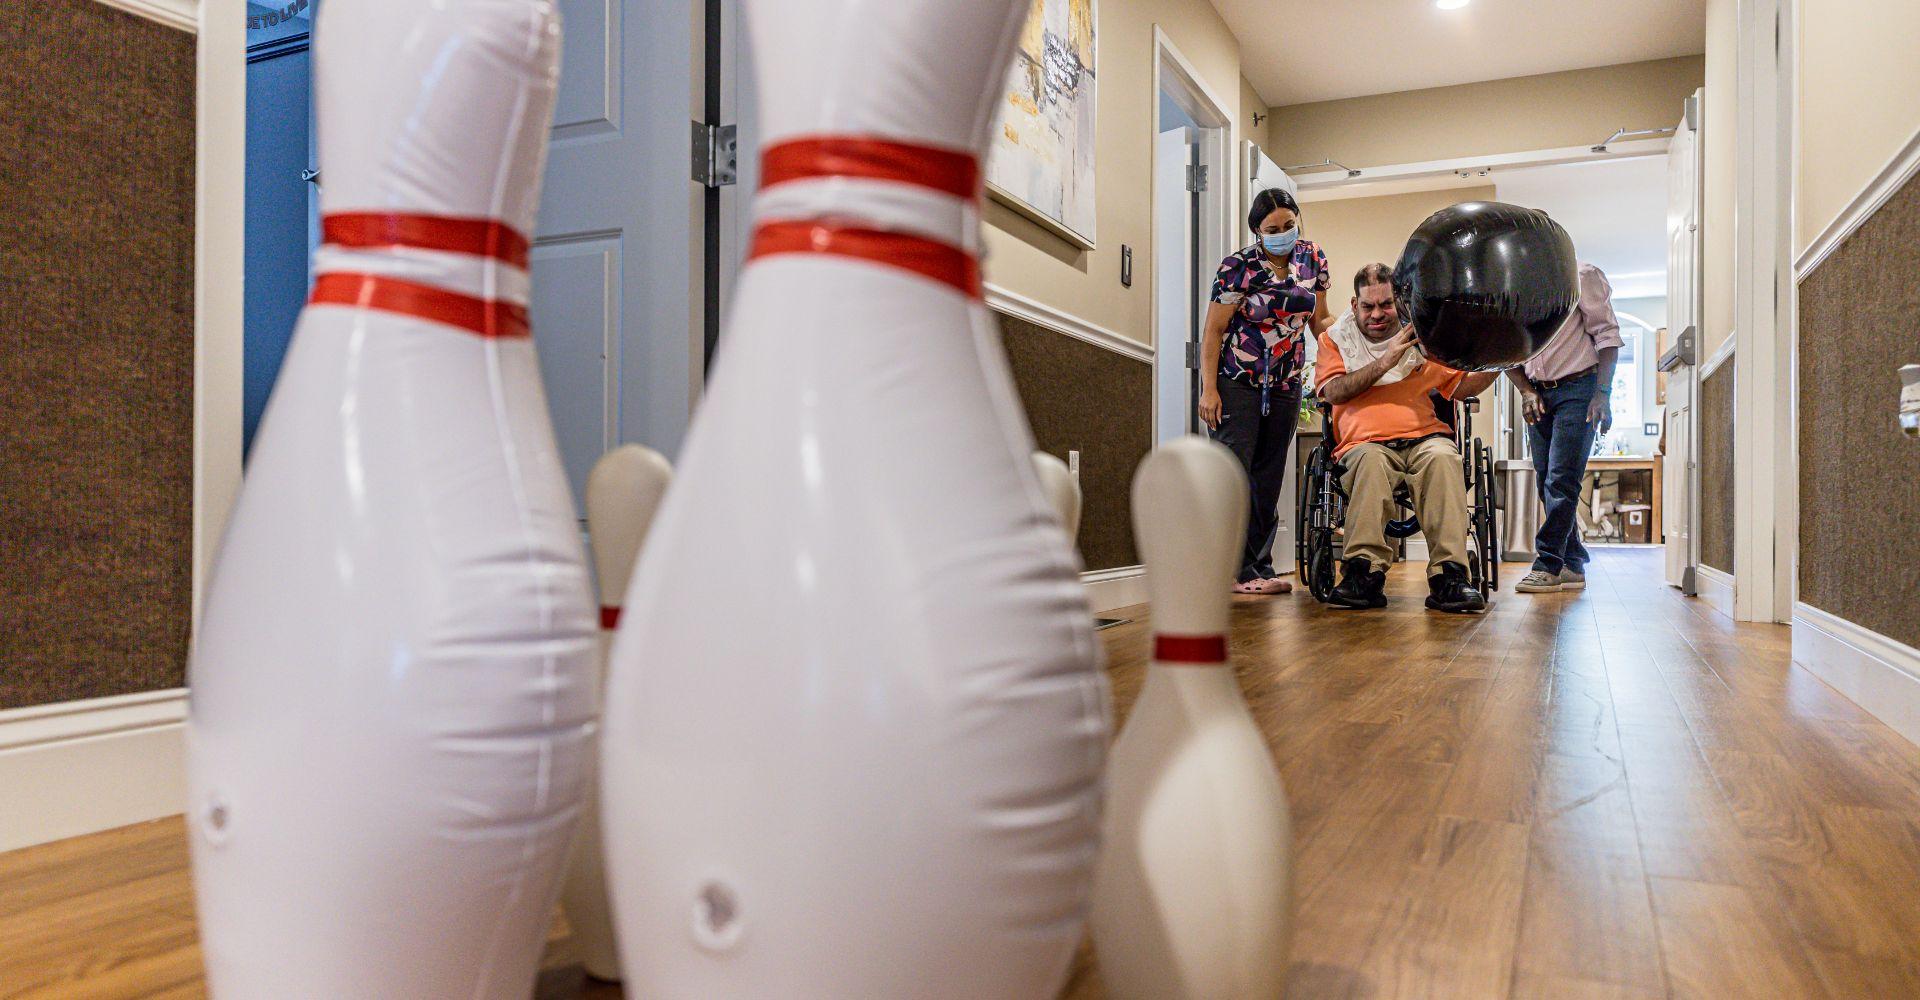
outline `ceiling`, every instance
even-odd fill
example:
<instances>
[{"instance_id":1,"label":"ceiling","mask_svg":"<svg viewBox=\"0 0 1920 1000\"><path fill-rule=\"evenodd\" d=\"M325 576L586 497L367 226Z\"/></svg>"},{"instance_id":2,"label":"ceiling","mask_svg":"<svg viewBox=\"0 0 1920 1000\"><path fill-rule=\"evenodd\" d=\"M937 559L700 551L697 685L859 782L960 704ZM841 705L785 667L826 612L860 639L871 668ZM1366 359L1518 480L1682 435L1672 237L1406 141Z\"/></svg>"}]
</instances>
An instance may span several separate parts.
<instances>
[{"instance_id":1,"label":"ceiling","mask_svg":"<svg viewBox=\"0 0 1920 1000\"><path fill-rule=\"evenodd\" d=\"M1439 10L1431 0L1212 0L1241 43L1242 71L1266 103L1275 106L1388 93L1697 54L1705 50L1705 0L1474 0L1461 10Z\"/></svg>"},{"instance_id":2,"label":"ceiling","mask_svg":"<svg viewBox=\"0 0 1920 1000\"><path fill-rule=\"evenodd\" d=\"M1596 265L1610 277L1616 299L1665 295L1666 278L1667 156L1660 155L1494 171L1491 178L1498 200L1544 210L1570 232L1580 259Z\"/></svg>"}]
</instances>

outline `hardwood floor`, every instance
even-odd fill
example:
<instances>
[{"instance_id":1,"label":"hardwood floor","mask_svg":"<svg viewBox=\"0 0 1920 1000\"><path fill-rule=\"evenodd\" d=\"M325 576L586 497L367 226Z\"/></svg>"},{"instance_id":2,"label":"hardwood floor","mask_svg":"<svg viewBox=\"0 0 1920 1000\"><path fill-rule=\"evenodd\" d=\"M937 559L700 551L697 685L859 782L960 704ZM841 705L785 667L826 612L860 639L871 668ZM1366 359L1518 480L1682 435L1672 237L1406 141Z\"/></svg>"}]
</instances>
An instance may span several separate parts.
<instances>
[{"instance_id":1,"label":"hardwood floor","mask_svg":"<svg viewBox=\"0 0 1920 1000\"><path fill-rule=\"evenodd\" d=\"M1790 661L1786 627L1734 624L1662 585L1658 550L1600 550L1584 594L1502 595L1485 617L1440 617L1420 608L1425 584L1403 566L1389 580L1393 606L1381 612L1330 612L1303 596L1236 599L1232 649L1248 700L1269 737L1290 795L1295 830L1295 913L1291 997L1920 997L1920 751ZM180 822L167 820L0 856L0 998L202 995ZM1146 608L1131 609L1135 621L1103 632L1122 711L1138 693L1147 649ZM557 929L539 995L572 996L582 985ZM1104 997L1091 951L1083 951L1066 997ZM594 986L584 996L618 997L617 987Z\"/></svg>"}]
</instances>

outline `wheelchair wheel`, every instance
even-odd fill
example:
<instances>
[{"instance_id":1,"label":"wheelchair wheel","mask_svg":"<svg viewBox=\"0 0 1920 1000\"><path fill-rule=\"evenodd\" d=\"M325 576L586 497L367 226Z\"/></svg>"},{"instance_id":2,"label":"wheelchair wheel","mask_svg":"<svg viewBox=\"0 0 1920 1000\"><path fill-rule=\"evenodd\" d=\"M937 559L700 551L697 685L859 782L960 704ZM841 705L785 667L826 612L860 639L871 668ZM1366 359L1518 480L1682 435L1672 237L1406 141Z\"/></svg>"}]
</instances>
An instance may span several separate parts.
<instances>
[{"instance_id":1,"label":"wheelchair wheel","mask_svg":"<svg viewBox=\"0 0 1920 1000\"><path fill-rule=\"evenodd\" d=\"M1335 567L1338 560L1336 531L1340 519L1339 498L1333 480L1333 468L1324 449L1317 448L1309 454L1300 489L1297 540L1297 561L1300 578L1312 596L1318 601L1325 602L1336 584Z\"/></svg>"}]
</instances>

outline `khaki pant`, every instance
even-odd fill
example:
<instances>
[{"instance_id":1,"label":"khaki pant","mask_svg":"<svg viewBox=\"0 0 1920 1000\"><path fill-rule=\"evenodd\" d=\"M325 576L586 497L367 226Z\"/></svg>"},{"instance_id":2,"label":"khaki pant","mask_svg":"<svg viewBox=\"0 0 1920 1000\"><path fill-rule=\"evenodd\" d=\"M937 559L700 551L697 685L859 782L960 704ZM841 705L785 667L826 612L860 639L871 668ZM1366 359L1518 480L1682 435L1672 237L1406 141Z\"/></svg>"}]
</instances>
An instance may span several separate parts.
<instances>
[{"instance_id":1,"label":"khaki pant","mask_svg":"<svg viewBox=\"0 0 1920 1000\"><path fill-rule=\"evenodd\" d=\"M1467 526L1469 521L1461 455L1451 438L1429 438L1402 450L1372 442L1356 445L1339 460L1347 469L1343 484L1349 498L1344 520L1344 557L1365 556L1373 569L1384 571L1390 567L1394 554L1384 530L1387 521L1399 515L1393 496L1397 485L1404 481L1410 486L1418 520L1429 549L1428 574L1434 575L1443 561L1467 566Z\"/></svg>"}]
</instances>

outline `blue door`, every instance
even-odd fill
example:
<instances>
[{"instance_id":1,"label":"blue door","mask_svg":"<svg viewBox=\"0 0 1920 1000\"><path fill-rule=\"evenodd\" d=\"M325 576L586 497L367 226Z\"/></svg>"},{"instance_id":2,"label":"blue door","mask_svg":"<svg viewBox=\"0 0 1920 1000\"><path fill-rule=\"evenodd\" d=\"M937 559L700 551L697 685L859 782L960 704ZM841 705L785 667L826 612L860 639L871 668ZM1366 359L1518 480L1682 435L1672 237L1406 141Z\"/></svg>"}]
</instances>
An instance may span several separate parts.
<instances>
[{"instance_id":1,"label":"blue door","mask_svg":"<svg viewBox=\"0 0 1920 1000\"><path fill-rule=\"evenodd\" d=\"M299 0L276 7L248 4L246 179L245 216L243 447L249 449L309 288L310 259L317 235L315 186L307 180L313 161L310 119L310 40L313 8L310 0Z\"/></svg>"}]
</instances>

